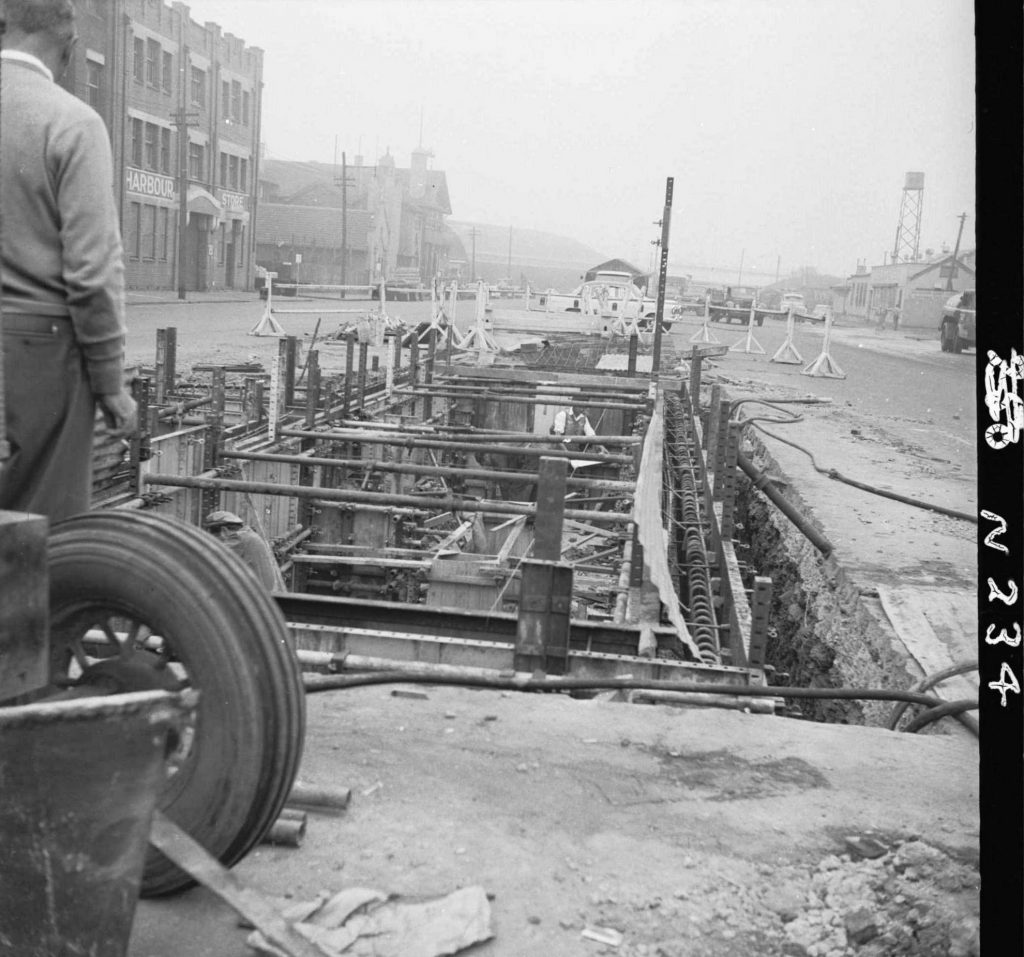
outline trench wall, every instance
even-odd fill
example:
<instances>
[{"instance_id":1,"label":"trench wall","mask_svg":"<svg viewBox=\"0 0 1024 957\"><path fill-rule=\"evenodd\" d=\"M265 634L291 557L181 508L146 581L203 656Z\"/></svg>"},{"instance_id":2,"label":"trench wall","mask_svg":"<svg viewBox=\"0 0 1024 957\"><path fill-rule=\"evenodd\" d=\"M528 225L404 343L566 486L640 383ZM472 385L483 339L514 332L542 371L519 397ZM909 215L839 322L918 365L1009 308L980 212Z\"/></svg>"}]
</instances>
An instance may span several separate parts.
<instances>
[{"instance_id":1,"label":"trench wall","mask_svg":"<svg viewBox=\"0 0 1024 957\"><path fill-rule=\"evenodd\" d=\"M790 678L781 683L805 687L855 687L907 689L917 680L907 670L907 657L894 645L894 635L871 609L871 596L852 583L834 557L826 559L740 471L737 492L737 514L746 562L773 581L766 660L780 672L789 672ZM886 726L894 703L802 699L796 702L806 718L824 722ZM759 468L776 475L784 474L763 444L748 429L743 450ZM783 492L827 537L830 533L791 484Z\"/></svg>"}]
</instances>

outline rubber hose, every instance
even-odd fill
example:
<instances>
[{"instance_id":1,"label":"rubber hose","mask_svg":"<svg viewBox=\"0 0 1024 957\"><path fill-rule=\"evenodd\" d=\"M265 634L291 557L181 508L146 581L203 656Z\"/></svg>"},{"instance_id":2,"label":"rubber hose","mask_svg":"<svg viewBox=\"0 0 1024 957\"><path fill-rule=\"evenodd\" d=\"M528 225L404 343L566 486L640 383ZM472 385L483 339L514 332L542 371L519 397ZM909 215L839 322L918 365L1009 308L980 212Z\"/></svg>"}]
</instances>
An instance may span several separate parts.
<instances>
[{"instance_id":1,"label":"rubber hose","mask_svg":"<svg viewBox=\"0 0 1024 957\"><path fill-rule=\"evenodd\" d=\"M925 711L909 722L904 730L908 733L915 733L924 727L946 716L955 716L969 710L976 710L979 705L978 699L961 699L936 706Z\"/></svg>"},{"instance_id":2,"label":"rubber hose","mask_svg":"<svg viewBox=\"0 0 1024 957\"><path fill-rule=\"evenodd\" d=\"M833 544L813 526L801 512L779 492L764 473L755 466L749 458L741 452L737 453L737 463L743 471L751 480L755 487L764 493L796 527L827 559L834 549Z\"/></svg>"},{"instance_id":3,"label":"rubber hose","mask_svg":"<svg viewBox=\"0 0 1024 957\"><path fill-rule=\"evenodd\" d=\"M544 679L508 677L497 674L493 676L444 676L397 671L330 675L304 674L304 682L307 693L363 686L398 683L410 683L493 688L503 690L533 691L634 689L704 693L754 697L777 697L823 699L905 701L933 708L945 703L935 696L906 691L857 688L849 689L805 688L782 686L752 686L737 684L711 684L700 682L677 682L657 679L557 677Z\"/></svg>"},{"instance_id":4,"label":"rubber hose","mask_svg":"<svg viewBox=\"0 0 1024 957\"><path fill-rule=\"evenodd\" d=\"M927 691L947 678L978 669L979 663L977 659L968 659L927 676L916 683L909 690L916 692L923 692ZM902 702L893 707L889 725L890 730L896 730L899 721L908 706L907 702ZM973 723L973 719L968 719Z\"/></svg>"},{"instance_id":5,"label":"rubber hose","mask_svg":"<svg viewBox=\"0 0 1024 957\"><path fill-rule=\"evenodd\" d=\"M872 486L848 478L834 469L827 469L818 465L812 452L792 440L786 439L766 429L756 423L751 424L769 437L797 449L809 457L815 470L834 479L871 493L917 507L960 519L975 524L979 524L977 516L925 502Z\"/></svg>"}]
</instances>

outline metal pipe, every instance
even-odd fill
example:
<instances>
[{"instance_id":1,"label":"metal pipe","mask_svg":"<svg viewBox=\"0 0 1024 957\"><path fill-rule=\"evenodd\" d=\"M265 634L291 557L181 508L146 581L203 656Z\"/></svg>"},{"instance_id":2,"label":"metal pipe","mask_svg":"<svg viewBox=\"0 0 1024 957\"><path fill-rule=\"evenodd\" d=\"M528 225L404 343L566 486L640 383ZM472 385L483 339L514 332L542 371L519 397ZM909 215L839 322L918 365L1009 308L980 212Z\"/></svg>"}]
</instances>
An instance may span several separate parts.
<instances>
[{"instance_id":1,"label":"metal pipe","mask_svg":"<svg viewBox=\"0 0 1024 957\"><path fill-rule=\"evenodd\" d=\"M566 392L575 395L581 394L581 390L588 390L597 393L629 394L634 388L634 384L620 379L616 382L607 384L589 381L581 385L562 384L550 381L544 381L540 378L520 381L511 377L505 378L458 373L450 375L439 376L437 380L442 381L467 384L461 386L453 384L452 388L476 389L497 383L507 387L513 385L523 388L534 387L541 387L546 391L552 393ZM650 389L645 380L638 380L635 389L638 394L646 395Z\"/></svg>"},{"instance_id":2,"label":"metal pipe","mask_svg":"<svg viewBox=\"0 0 1024 957\"><path fill-rule=\"evenodd\" d=\"M508 502L492 502L458 498L454 496L421 496L388 494L346 489L333 489L296 485L281 485L265 482L250 482L226 479L154 474L142 476L143 484L150 485L195 488L223 491L234 491L317 499L327 502L391 506L409 506L414 508L446 511L535 516L537 511L535 506ZM631 514L607 511L573 510L566 509L565 516L583 521L607 523L628 522Z\"/></svg>"},{"instance_id":3,"label":"metal pipe","mask_svg":"<svg viewBox=\"0 0 1024 957\"><path fill-rule=\"evenodd\" d=\"M631 568L635 525L631 522L627 528L627 537L623 547L622 560L617 584L620 590L616 598L613 614L613 621L620 624L625 622L628 604L628 591L631 575Z\"/></svg>"},{"instance_id":4,"label":"metal pipe","mask_svg":"<svg viewBox=\"0 0 1024 957\"><path fill-rule=\"evenodd\" d=\"M607 402L582 399L574 396L556 396L542 395L528 396L506 393L489 392L472 395L449 391L419 388L415 390L395 390L395 395L421 396L456 399L473 398L480 401L491 401L523 405L540 405L569 404L611 410L640 411L646 408L646 403Z\"/></svg>"},{"instance_id":5,"label":"metal pipe","mask_svg":"<svg viewBox=\"0 0 1024 957\"><path fill-rule=\"evenodd\" d=\"M435 448L451 450L527 456L538 458L542 456L566 457L578 460L615 464L634 465L634 456L605 453L558 449L540 449L510 445L499 445L420 438L397 438L393 435L369 435L356 432L328 431L315 431L299 429L279 429L279 434L288 437L384 445L400 444L408 448ZM594 437L590 440L600 445L600 437Z\"/></svg>"},{"instance_id":6,"label":"metal pipe","mask_svg":"<svg viewBox=\"0 0 1024 957\"><path fill-rule=\"evenodd\" d=\"M647 391L613 390L603 391L593 390L589 387L561 386L549 383L501 383L497 380L488 380L491 384L479 383L468 385L454 384L439 375L433 383L421 383L420 388L429 388L436 391L459 392L460 396L473 397L482 391L495 394L528 397L543 395L569 400L577 400L582 404L589 404L590 400L599 401L619 401L647 404Z\"/></svg>"},{"instance_id":7,"label":"metal pipe","mask_svg":"<svg viewBox=\"0 0 1024 957\"><path fill-rule=\"evenodd\" d=\"M741 451L737 453L737 463L743 471L751 480L755 488L763 492L814 546L827 558L835 547L828 539L814 528L806 517L790 502L782 494L770 481L765 473L758 469Z\"/></svg>"},{"instance_id":8,"label":"metal pipe","mask_svg":"<svg viewBox=\"0 0 1024 957\"><path fill-rule=\"evenodd\" d=\"M220 457L224 459L272 462L320 467L364 468L370 471L416 475L432 475L521 481L534 483L538 482L538 475L533 472L394 463L361 459L339 459L282 454L223 451ZM632 482L568 477L566 481L568 485L583 488L596 488L632 493L636 484Z\"/></svg>"}]
</instances>

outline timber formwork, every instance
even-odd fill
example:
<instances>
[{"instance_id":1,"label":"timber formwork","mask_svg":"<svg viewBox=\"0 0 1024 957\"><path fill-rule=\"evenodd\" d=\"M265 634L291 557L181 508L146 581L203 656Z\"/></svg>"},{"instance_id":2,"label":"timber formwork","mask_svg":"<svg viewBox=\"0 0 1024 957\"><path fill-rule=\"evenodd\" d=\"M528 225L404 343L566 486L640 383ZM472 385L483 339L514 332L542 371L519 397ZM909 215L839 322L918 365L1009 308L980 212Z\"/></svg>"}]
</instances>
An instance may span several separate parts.
<instances>
[{"instance_id":1,"label":"timber formwork","mask_svg":"<svg viewBox=\"0 0 1024 957\"><path fill-rule=\"evenodd\" d=\"M155 366L135 385L145 427L123 462L100 437L94 486L98 506L159 511L195 525L217 507L236 512L271 543L285 573L288 591L277 596L304 661L329 668L402 666L440 674L464 669L763 685L770 581L740 566L732 541L739 426L730 422L715 387L706 409L699 406L701 351L693 347L688 378L637 375L635 340L614 374L594 369L606 351L592 341L549 345L513 366L468 366L428 340L396 336L374 348L347 337L342 374L322 375L317 351L283 337L271 371L248 364L194 367L187 383L176 376L176 330L158 330Z\"/></svg>"}]
</instances>

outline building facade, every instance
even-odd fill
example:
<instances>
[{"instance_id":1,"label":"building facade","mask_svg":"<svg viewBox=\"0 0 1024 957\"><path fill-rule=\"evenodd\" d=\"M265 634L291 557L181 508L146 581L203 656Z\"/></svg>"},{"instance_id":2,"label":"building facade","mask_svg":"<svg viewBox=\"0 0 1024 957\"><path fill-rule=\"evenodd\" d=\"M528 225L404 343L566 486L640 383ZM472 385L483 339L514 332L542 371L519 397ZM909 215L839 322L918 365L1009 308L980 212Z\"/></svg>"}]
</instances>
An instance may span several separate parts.
<instances>
[{"instance_id":1,"label":"building facade","mask_svg":"<svg viewBox=\"0 0 1024 957\"><path fill-rule=\"evenodd\" d=\"M78 5L79 44L62 85L96 108L107 124L112 146L128 288L202 290L252 287L262 88L263 53L215 24L193 22L187 4L160 0L82 0Z\"/></svg>"},{"instance_id":2,"label":"building facade","mask_svg":"<svg viewBox=\"0 0 1024 957\"><path fill-rule=\"evenodd\" d=\"M874 318L887 309L898 310L902 328L938 329L944 304L953 293L975 288L975 251L966 251L955 258L945 253L931 261L910 263L900 262L873 266L870 270L862 267L847 279L847 292L842 305L836 304L837 312L867 320Z\"/></svg>"},{"instance_id":3,"label":"building facade","mask_svg":"<svg viewBox=\"0 0 1024 957\"><path fill-rule=\"evenodd\" d=\"M265 163L259 187L260 216L256 228L256 265L277 274L279 281L363 285L401 279L426 285L446 271L451 255L453 237L445 222L450 208L445 172L428 168L429 151L416 150L409 168L398 168L389 150L373 165L364 165L361 156L341 165L270 160Z\"/></svg>"}]
</instances>

